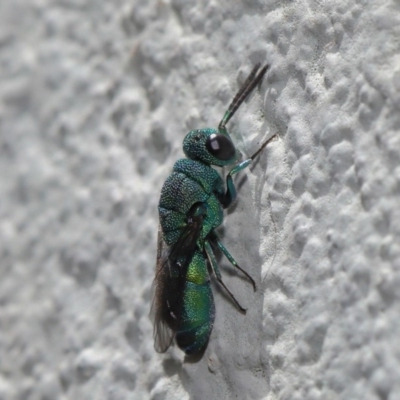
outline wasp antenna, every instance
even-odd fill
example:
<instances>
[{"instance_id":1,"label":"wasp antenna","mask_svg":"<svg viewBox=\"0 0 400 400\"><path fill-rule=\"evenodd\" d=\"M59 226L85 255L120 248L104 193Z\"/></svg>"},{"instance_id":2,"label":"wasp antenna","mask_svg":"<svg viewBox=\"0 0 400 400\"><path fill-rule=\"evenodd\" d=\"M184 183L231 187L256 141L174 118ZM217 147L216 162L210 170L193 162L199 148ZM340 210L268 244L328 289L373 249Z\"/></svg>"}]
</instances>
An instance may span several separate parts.
<instances>
[{"instance_id":1,"label":"wasp antenna","mask_svg":"<svg viewBox=\"0 0 400 400\"><path fill-rule=\"evenodd\" d=\"M237 93L226 111L224 116L219 125L219 130L225 131L225 127L228 122L232 117L243 102L257 85L262 79L269 67L268 63L257 73L260 67L261 63L257 63L253 68L246 80Z\"/></svg>"},{"instance_id":2,"label":"wasp antenna","mask_svg":"<svg viewBox=\"0 0 400 400\"><path fill-rule=\"evenodd\" d=\"M250 158L252 160L254 160L263 150L278 134L276 132L273 136L263 143L260 147Z\"/></svg>"}]
</instances>

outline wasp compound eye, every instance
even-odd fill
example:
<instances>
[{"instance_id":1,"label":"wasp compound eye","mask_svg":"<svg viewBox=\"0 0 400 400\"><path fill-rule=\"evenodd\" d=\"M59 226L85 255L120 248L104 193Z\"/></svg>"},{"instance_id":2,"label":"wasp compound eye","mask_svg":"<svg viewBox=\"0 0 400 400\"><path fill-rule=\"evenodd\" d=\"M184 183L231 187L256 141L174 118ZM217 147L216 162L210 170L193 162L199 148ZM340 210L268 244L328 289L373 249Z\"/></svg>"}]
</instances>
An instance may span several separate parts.
<instances>
[{"instance_id":1,"label":"wasp compound eye","mask_svg":"<svg viewBox=\"0 0 400 400\"><path fill-rule=\"evenodd\" d=\"M236 153L234 145L230 139L226 136L222 134L211 134L207 139L206 143L206 147L210 154L220 160L229 160L234 158Z\"/></svg>"}]
</instances>

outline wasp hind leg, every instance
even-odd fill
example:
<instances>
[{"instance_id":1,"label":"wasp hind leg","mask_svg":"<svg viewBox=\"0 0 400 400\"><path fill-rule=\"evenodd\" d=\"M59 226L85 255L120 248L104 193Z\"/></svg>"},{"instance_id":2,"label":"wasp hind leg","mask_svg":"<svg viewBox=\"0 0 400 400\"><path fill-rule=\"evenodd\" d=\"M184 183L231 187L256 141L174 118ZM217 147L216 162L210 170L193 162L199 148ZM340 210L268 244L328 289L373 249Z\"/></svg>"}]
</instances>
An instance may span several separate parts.
<instances>
[{"instance_id":1,"label":"wasp hind leg","mask_svg":"<svg viewBox=\"0 0 400 400\"><path fill-rule=\"evenodd\" d=\"M239 266L237 262L229 252L227 249L220 240L216 234L213 234L212 240L216 243L218 247L223 253L233 266L242 272L248 279L251 283L253 287L254 291L256 291L256 284L253 278L244 270Z\"/></svg>"},{"instance_id":2,"label":"wasp hind leg","mask_svg":"<svg viewBox=\"0 0 400 400\"><path fill-rule=\"evenodd\" d=\"M212 270L216 278L219 283L227 292L237 307L241 312L246 313L246 309L241 306L232 293L224 283L220 272L218 266L214 253L210 244L209 241L205 241L205 249L209 260L211 265Z\"/></svg>"}]
</instances>

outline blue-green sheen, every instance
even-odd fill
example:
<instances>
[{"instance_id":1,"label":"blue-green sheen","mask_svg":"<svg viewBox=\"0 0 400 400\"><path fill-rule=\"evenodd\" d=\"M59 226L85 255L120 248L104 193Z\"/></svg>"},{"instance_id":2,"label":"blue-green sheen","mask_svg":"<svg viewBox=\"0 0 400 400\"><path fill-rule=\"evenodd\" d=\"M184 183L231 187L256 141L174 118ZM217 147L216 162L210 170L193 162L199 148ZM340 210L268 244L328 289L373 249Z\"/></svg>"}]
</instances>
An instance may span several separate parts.
<instances>
[{"instance_id":1,"label":"blue-green sheen","mask_svg":"<svg viewBox=\"0 0 400 400\"><path fill-rule=\"evenodd\" d=\"M202 161L187 159L180 159L175 164L172 172L165 182L161 191L159 206L159 217L165 243L170 246L174 245L180 238L187 225L188 213L196 204L201 204L205 209L205 215L198 243L198 249L204 249L204 241L208 234L223 222L223 210L219 199L224 193L224 183L218 172ZM205 252L196 250L190 260L182 293L179 326L175 327L176 332L175 339L178 346L188 354L198 353L207 343L212 330L215 314L215 307L207 267L207 260ZM214 130L207 130L210 135Z\"/></svg>"},{"instance_id":2,"label":"blue-green sheen","mask_svg":"<svg viewBox=\"0 0 400 400\"><path fill-rule=\"evenodd\" d=\"M186 159L180 159L175 163L172 174L167 178L162 189L159 205L159 212L160 222L164 236L164 240L167 245L173 245L179 239L182 232L185 227L188 213L194 204L201 203L206 207L206 218L203 225L201 238L204 239L210 231L220 225L223 219L223 210L218 197L223 195L224 188L223 181L217 171L205 164L199 161Z\"/></svg>"},{"instance_id":3,"label":"blue-green sheen","mask_svg":"<svg viewBox=\"0 0 400 400\"><path fill-rule=\"evenodd\" d=\"M267 64L260 69L261 64L256 64L227 109L217 129L209 128L193 130L186 135L183 142L183 150L187 158L178 160L162 188L159 204L160 233L157 255L156 289L153 304L155 349L160 352L166 351L174 338L178 346L187 354L198 353L205 349L211 333L215 316L215 307L211 287L208 267L212 270L219 284L223 286L240 311L246 312L223 282L214 252L217 247L237 269L246 275L255 288L255 281L237 263L221 242L215 230L223 222L223 209L228 207L235 201L236 193L233 176L248 166L269 142L265 142L253 156L246 160L238 163L239 154L226 129L226 125L241 104L262 79L268 68ZM237 163L228 173L224 182L218 172L211 166L224 167Z\"/></svg>"},{"instance_id":4,"label":"blue-green sheen","mask_svg":"<svg viewBox=\"0 0 400 400\"><path fill-rule=\"evenodd\" d=\"M186 277L183 294L180 327L176 334L176 341L179 347L187 354L191 354L199 352L206 344L212 329L215 315L215 309L212 292L209 280L206 261L202 252L196 251L191 260Z\"/></svg>"}]
</instances>

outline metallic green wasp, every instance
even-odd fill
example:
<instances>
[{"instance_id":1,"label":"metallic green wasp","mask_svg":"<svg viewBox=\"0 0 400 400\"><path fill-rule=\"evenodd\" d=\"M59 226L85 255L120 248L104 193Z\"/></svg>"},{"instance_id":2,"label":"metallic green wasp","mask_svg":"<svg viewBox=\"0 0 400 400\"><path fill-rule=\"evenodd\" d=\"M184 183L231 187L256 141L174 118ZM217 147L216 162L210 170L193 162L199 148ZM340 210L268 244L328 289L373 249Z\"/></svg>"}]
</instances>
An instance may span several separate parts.
<instances>
[{"instance_id":1,"label":"metallic green wasp","mask_svg":"<svg viewBox=\"0 0 400 400\"><path fill-rule=\"evenodd\" d=\"M240 154L236 149L226 129L226 125L242 103L262 79L268 68L268 64L262 68L257 63L227 109L217 129L206 128L194 130L188 133L183 142L183 149L187 158L178 160L173 167L173 171L163 185L158 208L160 221L155 282L155 292L152 308L152 316L154 323L154 332L155 348L158 352L166 352L174 338L179 348L189 355L201 352L207 345L214 321L215 307L210 283L209 266L219 282L227 292L240 311L246 312L223 282L214 253L213 247L220 249L234 267L238 268L249 280L256 290L256 284L249 274L239 267L236 261L221 242L215 230L223 222L223 210L231 205L236 197L236 190L233 181L233 176L250 165L272 138L265 142L253 156L238 163ZM217 171L210 166L224 167L236 163L226 177L226 185Z\"/></svg>"}]
</instances>

